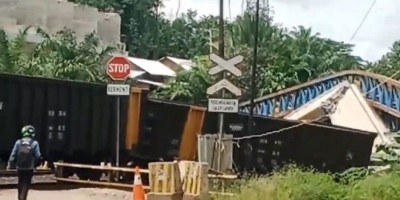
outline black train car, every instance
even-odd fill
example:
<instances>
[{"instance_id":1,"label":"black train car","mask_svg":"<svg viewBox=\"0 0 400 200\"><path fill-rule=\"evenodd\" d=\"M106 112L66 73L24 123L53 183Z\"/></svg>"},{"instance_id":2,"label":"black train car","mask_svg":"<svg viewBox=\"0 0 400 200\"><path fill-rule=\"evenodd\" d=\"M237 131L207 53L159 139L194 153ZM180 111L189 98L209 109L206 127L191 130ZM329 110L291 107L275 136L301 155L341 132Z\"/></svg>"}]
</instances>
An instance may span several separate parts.
<instances>
[{"instance_id":1,"label":"black train car","mask_svg":"<svg viewBox=\"0 0 400 200\"><path fill-rule=\"evenodd\" d=\"M141 115L142 115L141 119L139 138L139 142L132 153L133 156L141 157L145 160L154 161L161 159L166 160L171 160L175 157L179 156L180 145L182 136L190 107L189 105L174 103L175 102L164 101L153 99L147 99L146 102L141 104Z\"/></svg>"},{"instance_id":2,"label":"black train car","mask_svg":"<svg viewBox=\"0 0 400 200\"><path fill-rule=\"evenodd\" d=\"M20 130L23 125L30 124L34 126L37 132L36 138L40 143L43 156L45 160L52 161L63 160L68 162L72 162L98 164L105 159L113 159L115 154L116 106L116 98L106 95L106 85L80 82L49 79L6 74L0 74L0 158L3 162L7 160L12 147L15 141L21 137ZM121 141L124 140L127 104L127 98L121 98L121 110L120 114L121 124Z\"/></svg>"},{"instance_id":3,"label":"black train car","mask_svg":"<svg viewBox=\"0 0 400 200\"><path fill-rule=\"evenodd\" d=\"M194 160L196 156L197 138L197 134L199 134L203 125L204 117L206 112L205 108L171 101L152 99L150 98L144 99L142 97L140 105L140 119L139 128L136 134L132 123L136 119L132 117L127 125L132 127L128 129L127 136L128 144L127 149L130 149L131 157L144 161L143 167L147 167L147 162L161 160L172 160L175 158ZM133 137L137 138L136 142L128 139ZM131 100L130 104L135 105L133 100ZM134 112L134 109L130 107L130 111Z\"/></svg>"},{"instance_id":4,"label":"black train car","mask_svg":"<svg viewBox=\"0 0 400 200\"><path fill-rule=\"evenodd\" d=\"M297 127L261 137L249 139L243 139L238 142L239 146L234 145L233 158L236 166L240 172L247 171L255 171L259 173L266 173L290 163L295 163L299 165L311 167L323 171L330 171L334 172L341 171L354 166L366 166L369 164L372 147L376 134L342 127L318 123L320 124L304 124ZM268 117L254 116L254 135L257 135L290 127L300 123L298 122ZM227 114L225 117L224 131L228 134L232 134L236 137L248 136L247 130L248 122L248 114ZM208 133L217 133L217 114L208 112L203 132ZM236 129L241 126L241 130Z\"/></svg>"}]
</instances>

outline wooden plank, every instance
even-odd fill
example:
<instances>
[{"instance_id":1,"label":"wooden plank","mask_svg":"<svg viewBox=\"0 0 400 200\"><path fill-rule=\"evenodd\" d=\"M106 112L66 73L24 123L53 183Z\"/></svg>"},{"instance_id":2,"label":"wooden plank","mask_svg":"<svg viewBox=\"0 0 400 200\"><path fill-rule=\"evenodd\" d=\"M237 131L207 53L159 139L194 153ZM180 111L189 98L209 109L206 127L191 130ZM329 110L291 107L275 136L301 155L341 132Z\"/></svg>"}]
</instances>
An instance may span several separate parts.
<instances>
[{"instance_id":1,"label":"wooden plank","mask_svg":"<svg viewBox=\"0 0 400 200\"><path fill-rule=\"evenodd\" d=\"M130 172L134 173L134 168L115 167L109 166L91 165L81 164L63 163L59 162L55 162L54 164L57 168L58 166L63 167L81 168L86 169L102 170L111 171L117 171ZM229 179L233 180L238 178L237 175L220 175L208 174L208 178L213 179ZM149 170L147 169L140 169L140 173L149 173Z\"/></svg>"},{"instance_id":2,"label":"wooden plank","mask_svg":"<svg viewBox=\"0 0 400 200\"><path fill-rule=\"evenodd\" d=\"M56 177L55 180L63 182L67 182L83 184L93 185L104 186L111 187L128 188L133 188L133 184L114 183L108 182L95 181L81 180L65 178L60 178ZM148 190L150 189L149 186L145 186L144 184L143 188L146 190Z\"/></svg>"},{"instance_id":3,"label":"wooden plank","mask_svg":"<svg viewBox=\"0 0 400 200\"><path fill-rule=\"evenodd\" d=\"M77 168L88 169L99 170L112 171L116 171L129 172L134 173L135 171L135 169L134 168L116 167L109 166L93 165L79 164L67 163L55 162L54 165L56 167L68 167ZM149 170L145 169L139 169L140 173L149 173Z\"/></svg>"},{"instance_id":4,"label":"wooden plank","mask_svg":"<svg viewBox=\"0 0 400 200\"><path fill-rule=\"evenodd\" d=\"M215 179L228 179L233 180L238 178L238 176L236 175L230 175L224 174L226 175L220 175L208 174L208 178Z\"/></svg>"},{"instance_id":5,"label":"wooden plank","mask_svg":"<svg viewBox=\"0 0 400 200\"><path fill-rule=\"evenodd\" d=\"M213 195L222 196L231 196L232 197L236 195L232 193L220 192L216 192L210 191L209 193Z\"/></svg>"},{"instance_id":6,"label":"wooden plank","mask_svg":"<svg viewBox=\"0 0 400 200\"><path fill-rule=\"evenodd\" d=\"M179 167L177 162L151 162L153 163L149 163L149 172L150 188L152 193L163 194L169 194L178 193L182 192L181 179L180 181Z\"/></svg>"},{"instance_id":7,"label":"wooden plank","mask_svg":"<svg viewBox=\"0 0 400 200\"><path fill-rule=\"evenodd\" d=\"M208 171L208 164L206 163L194 162L189 162L187 163L188 169L187 168L188 173L185 177L183 181L187 183L183 188L184 194L184 198L182 199L209 199L209 180L207 175Z\"/></svg>"}]
</instances>

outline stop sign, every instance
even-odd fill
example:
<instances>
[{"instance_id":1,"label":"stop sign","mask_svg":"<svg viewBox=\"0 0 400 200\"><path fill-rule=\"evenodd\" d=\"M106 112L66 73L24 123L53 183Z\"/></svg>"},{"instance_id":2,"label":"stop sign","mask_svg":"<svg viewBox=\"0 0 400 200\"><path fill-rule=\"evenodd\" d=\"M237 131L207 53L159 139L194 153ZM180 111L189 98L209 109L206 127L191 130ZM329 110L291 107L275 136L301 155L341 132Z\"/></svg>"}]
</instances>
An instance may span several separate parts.
<instances>
[{"instance_id":1,"label":"stop sign","mask_svg":"<svg viewBox=\"0 0 400 200\"><path fill-rule=\"evenodd\" d=\"M107 66L106 72L110 78L114 80L115 81L121 81L125 80L129 76L131 68L131 65L129 61L123 56L114 56L108 61Z\"/></svg>"}]
</instances>

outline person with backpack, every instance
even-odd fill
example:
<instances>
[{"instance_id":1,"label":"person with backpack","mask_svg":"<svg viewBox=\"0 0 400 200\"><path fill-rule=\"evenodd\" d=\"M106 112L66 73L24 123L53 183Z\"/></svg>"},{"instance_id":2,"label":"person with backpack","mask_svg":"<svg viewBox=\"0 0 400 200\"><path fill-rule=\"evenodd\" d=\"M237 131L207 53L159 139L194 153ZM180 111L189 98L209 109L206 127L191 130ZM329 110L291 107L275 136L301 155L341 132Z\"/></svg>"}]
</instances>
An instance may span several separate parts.
<instances>
[{"instance_id":1,"label":"person with backpack","mask_svg":"<svg viewBox=\"0 0 400 200\"><path fill-rule=\"evenodd\" d=\"M17 170L18 180L18 200L26 200L27 196L30 186L36 164L39 163L41 156L39 144L34 138L35 134L35 129L32 125L28 125L23 127L21 131L22 135L22 138L16 141L11 153L10 157L8 162L7 169L11 169L11 166L15 166Z\"/></svg>"}]
</instances>

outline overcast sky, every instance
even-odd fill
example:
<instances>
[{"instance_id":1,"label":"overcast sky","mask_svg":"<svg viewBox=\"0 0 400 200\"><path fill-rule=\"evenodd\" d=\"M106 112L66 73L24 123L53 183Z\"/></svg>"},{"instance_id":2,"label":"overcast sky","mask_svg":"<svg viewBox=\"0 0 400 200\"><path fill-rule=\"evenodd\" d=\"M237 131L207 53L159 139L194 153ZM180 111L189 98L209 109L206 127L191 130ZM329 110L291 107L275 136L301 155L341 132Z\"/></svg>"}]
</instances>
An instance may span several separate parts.
<instances>
[{"instance_id":1,"label":"overcast sky","mask_svg":"<svg viewBox=\"0 0 400 200\"><path fill-rule=\"evenodd\" d=\"M393 42L400 39L400 25L399 21L400 15L400 0L378 0L367 19L355 38L350 42L350 38L365 15L373 0L276 0L269 0L274 13L274 22L282 24L287 27L291 27L301 25L312 28L315 32L319 32L324 37L328 37L337 40L355 44L354 53L369 61L375 61L388 51ZM189 9L197 10L200 15L207 15L209 14L218 15L218 6L219 0L181 0L179 13L184 12ZM243 0L231 0L231 5L229 10L228 0L225 0L225 15L228 19L230 12L232 18L241 13ZM167 16L173 18L178 10L179 0L165 0L165 6L164 11Z\"/></svg>"}]
</instances>

